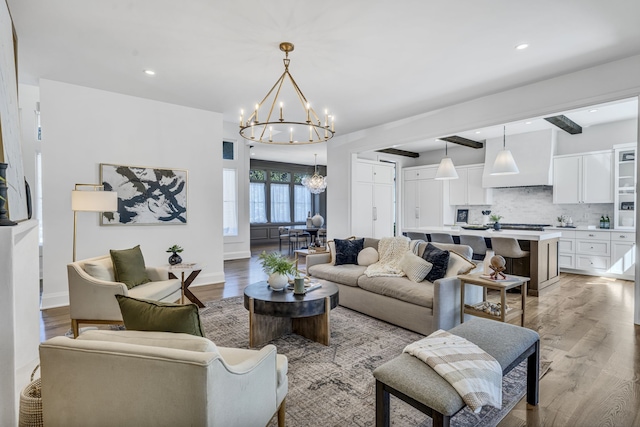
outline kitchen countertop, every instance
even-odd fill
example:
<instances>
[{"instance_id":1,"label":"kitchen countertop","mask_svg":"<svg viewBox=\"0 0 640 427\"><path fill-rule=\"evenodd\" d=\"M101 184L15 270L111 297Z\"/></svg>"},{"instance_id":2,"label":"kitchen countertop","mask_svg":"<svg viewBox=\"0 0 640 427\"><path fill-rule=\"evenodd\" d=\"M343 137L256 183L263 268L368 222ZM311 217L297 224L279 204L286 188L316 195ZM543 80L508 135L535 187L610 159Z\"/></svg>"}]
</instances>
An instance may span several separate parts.
<instances>
[{"instance_id":1,"label":"kitchen countertop","mask_svg":"<svg viewBox=\"0 0 640 427\"><path fill-rule=\"evenodd\" d=\"M448 233L452 235L458 236L462 234L469 235L475 235L487 238L494 237L512 237L521 240L538 241L542 241L561 237L561 230L577 230L575 229L550 227L544 231L516 230L504 230L496 231L492 229L484 230L463 229L461 226L444 226L442 227L432 227L410 228L403 229L404 232L419 232L428 234L433 233Z\"/></svg>"}]
</instances>

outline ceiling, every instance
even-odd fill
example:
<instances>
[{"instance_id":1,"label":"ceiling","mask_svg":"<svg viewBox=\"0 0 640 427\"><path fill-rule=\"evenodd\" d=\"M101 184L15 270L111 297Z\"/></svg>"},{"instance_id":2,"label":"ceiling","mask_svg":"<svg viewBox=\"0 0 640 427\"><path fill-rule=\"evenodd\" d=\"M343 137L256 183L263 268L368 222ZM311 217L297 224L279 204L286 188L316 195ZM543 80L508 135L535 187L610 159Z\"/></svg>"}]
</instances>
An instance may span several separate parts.
<instances>
[{"instance_id":1,"label":"ceiling","mask_svg":"<svg viewBox=\"0 0 640 427\"><path fill-rule=\"evenodd\" d=\"M226 121L237 123L241 107L248 110L265 95L282 72L280 41L294 42L290 71L313 107L334 113L337 136L625 57L640 54L639 0L540 0L533 2L506 0L430 0L329 0L322 2L287 0L236 1L208 0L8 0L19 40L19 82L36 85L40 78L49 79L223 113ZM285 161L313 164L313 153L318 153L318 163L326 163L326 147L320 144L279 150L261 145L254 150L268 152ZM529 48L517 51L514 46L528 42ZM155 76L143 74L144 69L155 70Z\"/></svg>"}]
</instances>

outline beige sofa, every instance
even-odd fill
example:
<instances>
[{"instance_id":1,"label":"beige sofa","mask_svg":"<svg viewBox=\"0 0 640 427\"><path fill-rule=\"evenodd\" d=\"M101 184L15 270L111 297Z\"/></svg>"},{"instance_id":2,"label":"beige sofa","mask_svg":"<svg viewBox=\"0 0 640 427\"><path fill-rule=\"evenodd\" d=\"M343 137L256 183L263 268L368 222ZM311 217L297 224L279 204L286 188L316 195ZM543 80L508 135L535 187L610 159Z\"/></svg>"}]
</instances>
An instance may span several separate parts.
<instances>
[{"instance_id":1,"label":"beige sofa","mask_svg":"<svg viewBox=\"0 0 640 427\"><path fill-rule=\"evenodd\" d=\"M279 426L284 426L285 398L288 391L287 357L277 354L274 345L266 345L261 351L218 347L208 339L186 334L158 332L90 330L84 332L76 339L55 337L40 344L40 355L44 425L49 427L150 426L265 426L277 411Z\"/></svg>"},{"instance_id":2,"label":"beige sofa","mask_svg":"<svg viewBox=\"0 0 640 427\"><path fill-rule=\"evenodd\" d=\"M446 277L437 280L433 283L425 280L417 284L406 277L367 277L364 273L367 267L351 264L334 266L331 252L319 254L309 254L306 259L307 272L310 276L331 281L339 286L339 304L343 306L407 329L426 335L438 329L449 329L460 323L460 282L457 278L457 274L466 272L469 267L465 267L465 271L454 271L450 267ZM437 248L454 251L468 260L472 259L472 249L467 245L433 243ZM482 300L482 288L468 284L465 293L465 303L475 303ZM373 247L377 249L378 239L365 238L364 247ZM418 243L418 255L422 255L427 244L422 242ZM482 272L482 263L480 263L472 272Z\"/></svg>"},{"instance_id":3,"label":"beige sofa","mask_svg":"<svg viewBox=\"0 0 640 427\"><path fill-rule=\"evenodd\" d=\"M168 269L164 268L147 267L146 271L151 282L128 289L124 283L116 282L111 257L107 255L77 261L67 265L68 273L70 308L70 314L74 336L78 336L80 323L123 323L119 305L115 297L118 294L139 298L165 302L175 302L181 297L181 281L177 279L168 279Z\"/></svg>"}]
</instances>

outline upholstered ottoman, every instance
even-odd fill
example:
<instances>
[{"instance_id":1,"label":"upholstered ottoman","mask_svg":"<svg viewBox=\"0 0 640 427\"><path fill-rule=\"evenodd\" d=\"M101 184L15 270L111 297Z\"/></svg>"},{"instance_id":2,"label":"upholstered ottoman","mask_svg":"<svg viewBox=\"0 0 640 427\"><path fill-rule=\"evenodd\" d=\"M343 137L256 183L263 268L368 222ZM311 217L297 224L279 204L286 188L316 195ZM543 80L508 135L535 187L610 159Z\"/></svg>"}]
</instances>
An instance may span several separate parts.
<instances>
[{"instance_id":1,"label":"upholstered ottoman","mask_svg":"<svg viewBox=\"0 0 640 427\"><path fill-rule=\"evenodd\" d=\"M460 396L451 385L424 362L413 356L405 353L375 369L373 374L376 379L376 426L390 426L390 393L428 415L432 418L434 427L449 426L451 417L464 408L465 404ZM504 376L526 358L527 362L527 403L534 405L538 405L539 361L540 342L538 333L526 328L483 318L475 318L448 331L473 343L495 358L501 366Z\"/></svg>"}]
</instances>

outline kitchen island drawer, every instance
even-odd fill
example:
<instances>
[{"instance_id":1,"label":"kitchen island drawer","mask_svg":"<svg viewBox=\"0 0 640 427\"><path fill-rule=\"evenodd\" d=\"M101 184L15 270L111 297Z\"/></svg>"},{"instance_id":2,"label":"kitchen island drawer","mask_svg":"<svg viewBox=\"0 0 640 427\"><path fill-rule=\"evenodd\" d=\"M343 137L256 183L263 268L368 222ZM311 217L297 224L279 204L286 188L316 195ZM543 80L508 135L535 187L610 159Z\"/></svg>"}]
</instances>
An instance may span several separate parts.
<instances>
[{"instance_id":1,"label":"kitchen island drawer","mask_svg":"<svg viewBox=\"0 0 640 427\"><path fill-rule=\"evenodd\" d=\"M595 255L610 256L610 241L586 240L576 240L576 254L582 254Z\"/></svg>"},{"instance_id":2,"label":"kitchen island drawer","mask_svg":"<svg viewBox=\"0 0 640 427\"><path fill-rule=\"evenodd\" d=\"M574 233L576 233L576 239L601 240L610 240L610 231L608 230L603 231L589 230L578 230Z\"/></svg>"},{"instance_id":3,"label":"kitchen island drawer","mask_svg":"<svg viewBox=\"0 0 640 427\"><path fill-rule=\"evenodd\" d=\"M610 233L611 239L611 241L623 241L633 243L635 243L635 232L627 232L613 231Z\"/></svg>"},{"instance_id":4,"label":"kitchen island drawer","mask_svg":"<svg viewBox=\"0 0 640 427\"><path fill-rule=\"evenodd\" d=\"M576 258L576 269L581 270L608 270L610 266L610 257L597 256L577 255Z\"/></svg>"}]
</instances>

